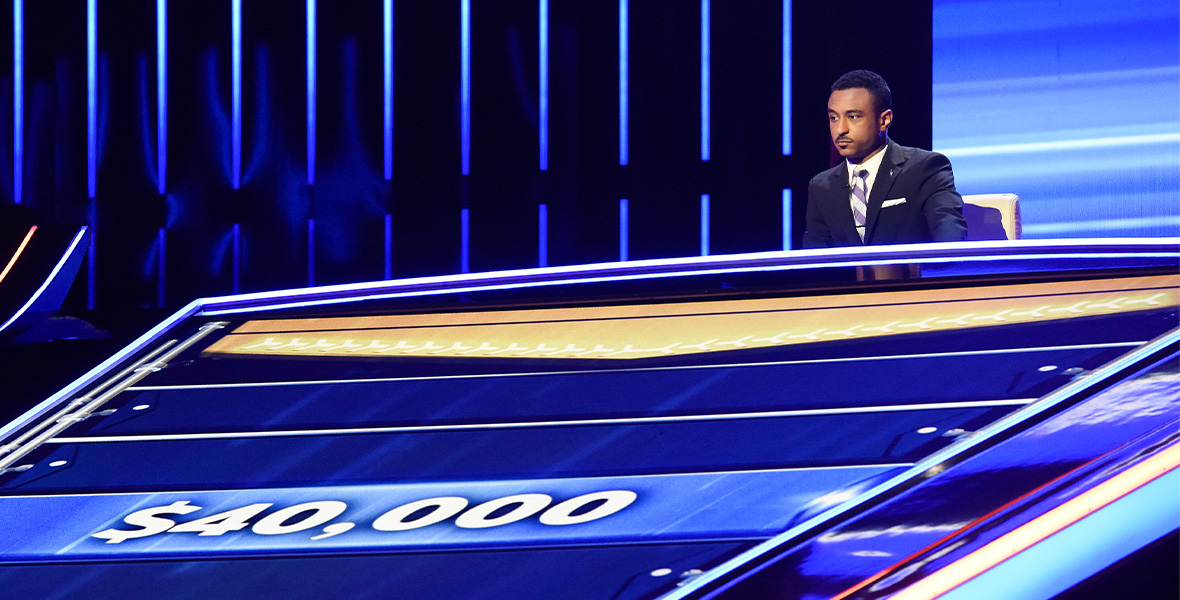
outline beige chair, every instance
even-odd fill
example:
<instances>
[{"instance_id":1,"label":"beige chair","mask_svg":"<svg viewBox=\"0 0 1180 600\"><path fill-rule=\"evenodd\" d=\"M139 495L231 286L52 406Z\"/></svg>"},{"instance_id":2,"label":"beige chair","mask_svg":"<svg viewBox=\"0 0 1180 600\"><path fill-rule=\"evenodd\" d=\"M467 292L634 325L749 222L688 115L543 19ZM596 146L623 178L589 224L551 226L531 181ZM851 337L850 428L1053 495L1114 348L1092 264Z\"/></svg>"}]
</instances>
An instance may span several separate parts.
<instances>
[{"instance_id":1,"label":"beige chair","mask_svg":"<svg viewBox=\"0 0 1180 600\"><path fill-rule=\"evenodd\" d=\"M985 240L1012 240L1021 238L1021 225L1018 195L1009 193L1000 194L964 195L964 216L968 226L967 241Z\"/></svg>"}]
</instances>

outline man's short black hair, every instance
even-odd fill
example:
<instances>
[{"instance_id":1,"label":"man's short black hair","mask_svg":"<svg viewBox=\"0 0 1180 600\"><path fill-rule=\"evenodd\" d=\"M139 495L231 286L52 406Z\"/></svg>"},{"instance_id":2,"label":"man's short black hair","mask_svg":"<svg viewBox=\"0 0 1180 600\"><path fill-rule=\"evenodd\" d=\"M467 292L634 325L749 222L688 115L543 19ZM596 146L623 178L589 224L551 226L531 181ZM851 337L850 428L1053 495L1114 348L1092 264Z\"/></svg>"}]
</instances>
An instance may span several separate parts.
<instances>
[{"instance_id":1,"label":"man's short black hair","mask_svg":"<svg viewBox=\"0 0 1180 600\"><path fill-rule=\"evenodd\" d=\"M832 84L831 92L856 88L863 88L869 91L874 100L874 104L878 114L892 108L892 98L890 89L885 80L877 73L867 70L853 70L842 75Z\"/></svg>"}]
</instances>

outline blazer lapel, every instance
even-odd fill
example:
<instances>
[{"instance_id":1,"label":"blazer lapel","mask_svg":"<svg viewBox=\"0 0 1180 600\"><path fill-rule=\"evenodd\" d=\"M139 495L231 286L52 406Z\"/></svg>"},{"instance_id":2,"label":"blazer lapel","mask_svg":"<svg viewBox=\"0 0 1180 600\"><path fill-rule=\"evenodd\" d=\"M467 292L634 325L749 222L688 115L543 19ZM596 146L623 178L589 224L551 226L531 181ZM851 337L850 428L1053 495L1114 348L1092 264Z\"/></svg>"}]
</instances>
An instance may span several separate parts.
<instances>
[{"instance_id":1,"label":"blazer lapel","mask_svg":"<svg viewBox=\"0 0 1180 600\"><path fill-rule=\"evenodd\" d=\"M904 166L906 159L902 150L895 142L889 140L880 166L877 172L867 203L865 244L871 243L881 208L894 182Z\"/></svg>"}]
</instances>

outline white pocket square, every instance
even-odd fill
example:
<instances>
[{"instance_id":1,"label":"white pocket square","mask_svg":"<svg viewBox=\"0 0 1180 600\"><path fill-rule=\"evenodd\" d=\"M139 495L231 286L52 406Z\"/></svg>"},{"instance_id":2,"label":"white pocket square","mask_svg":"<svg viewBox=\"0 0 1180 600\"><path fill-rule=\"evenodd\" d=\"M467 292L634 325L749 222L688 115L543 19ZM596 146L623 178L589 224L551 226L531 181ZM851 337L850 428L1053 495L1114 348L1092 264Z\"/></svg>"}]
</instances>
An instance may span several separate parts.
<instances>
[{"instance_id":1,"label":"white pocket square","mask_svg":"<svg viewBox=\"0 0 1180 600\"><path fill-rule=\"evenodd\" d=\"M889 199L884 201L881 208L888 208L893 206L900 205L906 203L906 198L902 197L903 198Z\"/></svg>"}]
</instances>

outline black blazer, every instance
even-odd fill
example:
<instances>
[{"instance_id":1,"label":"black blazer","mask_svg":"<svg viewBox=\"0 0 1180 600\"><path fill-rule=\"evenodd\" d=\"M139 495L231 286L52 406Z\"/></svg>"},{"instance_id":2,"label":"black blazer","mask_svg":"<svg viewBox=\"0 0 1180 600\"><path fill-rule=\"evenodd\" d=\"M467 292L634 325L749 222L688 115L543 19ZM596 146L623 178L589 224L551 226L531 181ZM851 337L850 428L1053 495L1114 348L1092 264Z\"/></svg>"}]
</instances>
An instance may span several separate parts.
<instances>
[{"instance_id":1,"label":"black blazer","mask_svg":"<svg viewBox=\"0 0 1180 600\"><path fill-rule=\"evenodd\" d=\"M962 214L962 198L956 190L949 160L939 153L899 145L890 140L869 195L864 245L899 244L938 241L961 241L966 239L967 226ZM815 176L809 184L806 225L803 241L804 249L840 246L861 246L862 242L856 231L849 200L850 192L847 160L838 165Z\"/></svg>"}]
</instances>

